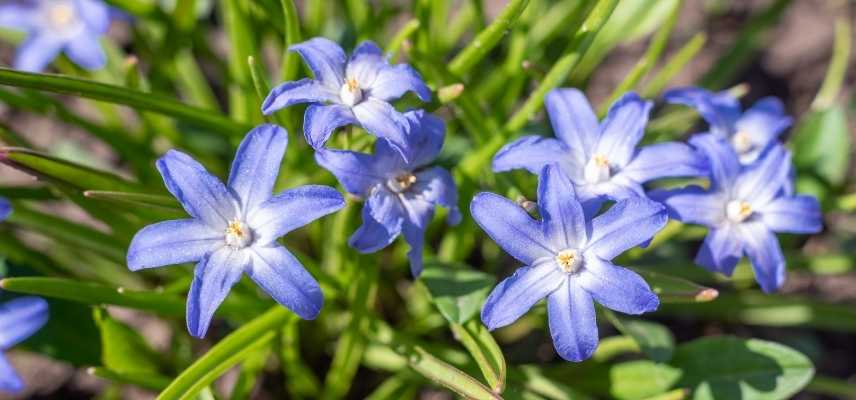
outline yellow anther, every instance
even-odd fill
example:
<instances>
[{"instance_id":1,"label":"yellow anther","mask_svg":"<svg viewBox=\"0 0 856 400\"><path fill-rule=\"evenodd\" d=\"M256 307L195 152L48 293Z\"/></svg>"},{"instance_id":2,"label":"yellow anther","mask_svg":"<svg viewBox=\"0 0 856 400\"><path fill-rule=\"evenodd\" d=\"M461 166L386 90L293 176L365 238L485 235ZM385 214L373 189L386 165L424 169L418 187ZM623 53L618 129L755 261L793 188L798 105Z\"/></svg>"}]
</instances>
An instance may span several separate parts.
<instances>
[{"instance_id":1,"label":"yellow anther","mask_svg":"<svg viewBox=\"0 0 856 400\"><path fill-rule=\"evenodd\" d=\"M741 201L735 200L729 202L726 206L726 212L728 219L734 222L743 222L753 214L753 210L750 204L745 201Z\"/></svg>"},{"instance_id":2,"label":"yellow anther","mask_svg":"<svg viewBox=\"0 0 856 400\"><path fill-rule=\"evenodd\" d=\"M235 248L244 248L252 242L253 238L252 231L244 223L237 219L229 222L229 223L225 231L225 241L228 246Z\"/></svg>"},{"instance_id":3,"label":"yellow anther","mask_svg":"<svg viewBox=\"0 0 856 400\"><path fill-rule=\"evenodd\" d=\"M582 263L582 258L579 254L577 250L570 249L566 249L561 251L556 255L555 259L559 266L564 272L568 273L572 273L578 270Z\"/></svg>"}]
</instances>

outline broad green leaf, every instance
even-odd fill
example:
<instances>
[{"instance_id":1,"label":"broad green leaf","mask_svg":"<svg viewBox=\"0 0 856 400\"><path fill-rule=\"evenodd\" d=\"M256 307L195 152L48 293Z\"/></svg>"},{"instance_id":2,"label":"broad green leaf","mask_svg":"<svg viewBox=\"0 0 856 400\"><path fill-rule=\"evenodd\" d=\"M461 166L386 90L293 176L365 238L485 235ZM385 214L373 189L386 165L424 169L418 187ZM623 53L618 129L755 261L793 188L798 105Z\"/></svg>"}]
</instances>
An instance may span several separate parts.
<instances>
[{"instance_id":1,"label":"broad green leaf","mask_svg":"<svg viewBox=\"0 0 856 400\"><path fill-rule=\"evenodd\" d=\"M588 368L582 369L571 366L562 366L552 369L549 376L555 379L560 379L576 389L589 393L597 394L602 397L624 400L638 400L664 393L674 387L681 377L683 371L672 366L648 360L635 360L611 364L593 364Z\"/></svg>"},{"instance_id":2,"label":"broad green leaf","mask_svg":"<svg viewBox=\"0 0 856 400\"><path fill-rule=\"evenodd\" d=\"M456 337L464 346L475 360L483 374L490 388L497 393L502 393L505 386L506 370L506 363L502 352L492 335L483 324L475 320L471 320L463 325L452 323L451 328Z\"/></svg>"},{"instance_id":3,"label":"broad green leaf","mask_svg":"<svg viewBox=\"0 0 856 400\"><path fill-rule=\"evenodd\" d=\"M677 303L708 302L714 300L719 296L719 292L715 289L702 286L688 280L645 269L633 269L646 280L653 290L659 297L662 303Z\"/></svg>"},{"instance_id":4,"label":"broad green leaf","mask_svg":"<svg viewBox=\"0 0 856 400\"><path fill-rule=\"evenodd\" d=\"M675 346L674 337L669 329L665 326L657 323L636 319L627 318L608 310L606 314L608 318L620 332L633 338L643 352L654 361L661 362L667 362L671 359Z\"/></svg>"},{"instance_id":5,"label":"broad green leaf","mask_svg":"<svg viewBox=\"0 0 856 400\"><path fill-rule=\"evenodd\" d=\"M22 148L10 147L2 147L0 151L0 162L4 163L15 168L44 179L55 182L61 182L82 189L122 191L140 191L144 190L141 186L111 173L102 171L36 151Z\"/></svg>"},{"instance_id":6,"label":"broad green leaf","mask_svg":"<svg viewBox=\"0 0 856 400\"><path fill-rule=\"evenodd\" d=\"M454 267L448 264L432 263L426 263L420 279L426 286L439 310L444 317L452 323L459 324L465 323L478 313L484 300L496 281L494 277L466 266Z\"/></svg>"},{"instance_id":7,"label":"broad green leaf","mask_svg":"<svg viewBox=\"0 0 856 400\"><path fill-rule=\"evenodd\" d=\"M788 399L806 385L814 375L814 368L810 360L804 355L784 345L758 339L746 339L734 337L722 336L718 337L705 337L680 345L675 353L671 364L683 371L678 387L692 388L694 400L721 399Z\"/></svg>"},{"instance_id":8,"label":"broad green leaf","mask_svg":"<svg viewBox=\"0 0 856 400\"><path fill-rule=\"evenodd\" d=\"M811 112L803 118L798 126L793 140L794 156L794 161L801 170L812 171L833 186L841 186L847 177L848 167L852 146L847 121L846 113L841 105L835 105L830 108Z\"/></svg>"},{"instance_id":9,"label":"broad green leaf","mask_svg":"<svg viewBox=\"0 0 856 400\"><path fill-rule=\"evenodd\" d=\"M123 323L112 318L105 308L96 307L93 311L93 317L100 332L102 350L101 355L103 365L110 370L122 374L144 374L157 376L162 362L160 357L137 331Z\"/></svg>"}]
</instances>

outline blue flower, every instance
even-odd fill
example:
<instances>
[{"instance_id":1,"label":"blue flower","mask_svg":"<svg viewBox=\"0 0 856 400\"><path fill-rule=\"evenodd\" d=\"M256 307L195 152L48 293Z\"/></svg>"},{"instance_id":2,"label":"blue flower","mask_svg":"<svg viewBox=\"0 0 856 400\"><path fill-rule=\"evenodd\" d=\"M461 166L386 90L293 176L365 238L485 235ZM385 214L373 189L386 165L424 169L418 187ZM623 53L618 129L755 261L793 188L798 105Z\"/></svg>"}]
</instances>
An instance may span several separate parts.
<instances>
[{"instance_id":1,"label":"blue flower","mask_svg":"<svg viewBox=\"0 0 856 400\"><path fill-rule=\"evenodd\" d=\"M741 257L745 254L751 261L758 283L765 292L774 292L784 283L786 272L785 260L775 234L779 232L796 233L816 233L822 229L822 216L818 202L814 197L793 194L790 183L790 153L782 146L773 146L763 153L755 163L741 166L735 151L723 140L709 134L695 135L690 142L708 157L711 166L710 189L706 190L696 186L670 191L652 192L651 196L660 200L667 206L672 217L686 223L705 225L710 229L695 259L696 263L710 270L730 276Z\"/></svg>"},{"instance_id":2,"label":"blue flower","mask_svg":"<svg viewBox=\"0 0 856 400\"><path fill-rule=\"evenodd\" d=\"M28 0L7 3L0 5L0 27L24 31L28 34L26 41L18 48L14 63L14 68L27 71L40 72L63 50L70 59L80 66L87 69L99 69L105 65L106 59L104 52L99 43L99 38L107 32L110 22L110 8L99 0Z\"/></svg>"},{"instance_id":3,"label":"blue flower","mask_svg":"<svg viewBox=\"0 0 856 400\"><path fill-rule=\"evenodd\" d=\"M0 305L0 391L13 393L21 391L24 387L24 383L2 353L28 338L41 328L48 321L48 305L46 301L37 297L20 297L7 302Z\"/></svg>"},{"instance_id":4,"label":"blue flower","mask_svg":"<svg viewBox=\"0 0 856 400\"><path fill-rule=\"evenodd\" d=\"M667 102L686 105L695 108L708 123L710 133L724 140L728 141L738 154L741 162L747 164L754 161L769 147L777 143L777 139L784 130L791 126L793 120L785 114L784 107L779 99L772 97L762 98L746 111L742 112L739 100L726 91L714 93L701 88L688 87L672 89L663 94Z\"/></svg>"},{"instance_id":5,"label":"blue flower","mask_svg":"<svg viewBox=\"0 0 856 400\"><path fill-rule=\"evenodd\" d=\"M133 239L127 255L128 267L133 270L198 261L187 304L187 323L189 332L196 337L204 336L215 311L244 273L278 302L305 319L315 319L323 304L323 295L317 282L291 253L276 242L279 237L320 217L342 209L344 200L339 192L330 187L309 185L287 190L272 196L272 192L287 144L287 132L275 125L262 125L250 131L239 147L226 185L186 154L172 150L156 162L168 190L178 199L191 218L161 222L143 228Z\"/></svg>"},{"instance_id":6,"label":"blue flower","mask_svg":"<svg viewBox=\"0 0 856 400\"><path fill-rule=\"evenodd\" d=\"M429 101L431 97L430 90L416 71L406 64L390 65L379 47L368 40L359 45L349 59L337 44L325 38L316 38L291 46L290 50L299 53L314 74L314 78L284 83L273 89L262 105L262 112L267 115L285 107L300 103L311 103L307 109L304 118L304 134L307 141L313 148L321 148L336 128L352 124L363 127L368 133L386 140L405 157L410 156L404 152L406 143L405 130L407 123L402 116L389 102L399 98L409 91L414 91L422 101Z\"/></svg>"},{"instance_id":7,"label":"blue flower","mask_svg":"<svg viewBox=\"0 0 856 400\"><path fill-rule=\"evenodd\" d=\"M12 210L11 205L7 199L0 197L0 221L4 220L8 217Z\"/></svg>"},{"instance_id":8,"label":"blue flower","mask_svg":"<svg viewBox=\"0 0 856 400\"><path fill-rule=\"evenodd\" d=\"M522 167L535 174L541 173L543 166L556 162L570 178L576 189L577 194L587 209L598 207L603 199L619 200L645 196L642 184L650 180L667 177L704 175L707 167L701 158L686 144L675 142L667 142L636 148L644 133L652 103L644 100L634 93L627 93L612 105L604 121L599 123L583 93L575 89L557 89L549 92L545 99L546 109L557 139L538 136L526 136L506 145L493 158L493 171L500 172Z\"/></svg>"},{"instance_id":9,"label":"blue flower","mask_svg":"<svg viewBox=\"0 0 856 400\"><path fill-rule=\"evenodd\" d=\"M461 219L457 207L457 193L455 184L449 172L443 168L428 165L436 158L442 147L446 130L441 120L420 110L405 113L403 117L406 121L411 158L407 161L385 141L376 141L374 155L342 150L320 150L315 154L317 163L335 175L348 193L367 199L362 211L363 224L349 240L350 246L363 253L372 253L389 245L399 234L403 234L411 249L408 254L413 276L418 277L422 269L422 254L425 230L431 220L438 205L449 208L448 223L455 224Z\"/></svg>"},{"instance_id":10,"label":"blue flower","mask_svg":"<svg viewBox=\"0 0 856 400\"><path fill-rule=\"evenodd\" d=\"M648 240L666 224L668 218L663 206L645 198L637 197L618 201L603 214L594 218L583 210L570 180L558 165L550 164L540 173L538 189L538 209L541 219L536 221L522 208L510 200L492 193L479 193L471 202L471 214L484 231L511 256L526 265L496 286L486 301L481 314L482 321L491 330L511 324L543 298L547 298L548 320L555 348L560 356L569 361L581 361L590 357L599 343L593 300L607 308L624 313L639 314L656 310L660 301L639 274L609 262L623 252Z\"/></svg>"}]
</instances>

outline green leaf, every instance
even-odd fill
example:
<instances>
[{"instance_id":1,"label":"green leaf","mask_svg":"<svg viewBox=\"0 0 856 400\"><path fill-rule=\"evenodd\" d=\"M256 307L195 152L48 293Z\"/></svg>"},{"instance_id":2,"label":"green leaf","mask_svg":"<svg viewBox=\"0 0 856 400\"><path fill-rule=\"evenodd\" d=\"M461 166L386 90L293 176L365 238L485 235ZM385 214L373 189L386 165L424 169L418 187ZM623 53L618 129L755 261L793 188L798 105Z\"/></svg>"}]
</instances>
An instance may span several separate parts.
<instances>
[{"instance_id":1,"label":"green leaf","mask_svg":"<svg viewBox=\"0 0 856 400\"><path fill-rule=\"evenodd\" d=\"M814 374L814 368L810 360L804 355L788 347L777 343L756 339L745 339L734 337L723 336L702 338L678 346L671 364L683 371L678 387L692 388L693 398L697 400L716 399L787 399L807 385Z\"/></svg>"},{"instance_id":2,"label":"green leaf","mask_svg":"<svg viewBox=\"0 0 856 400\"><path fill-rule=\"evenodd\" d=\"M506 363L501 350L493 337L484 325L475 320L471 320L463 325L452 323L451 328L456 337L464 346L475 360L478 365L491 389L496 393L502 393L505 386L506 372Z\"/></svg>"},{"instance_id":3,"label":"green leaf","mask_svg":"<svg viewBox=\"0 0 856 400\"><path fill-rule=\"evenodd\" d=\"M708 302L714 300L719 296L719 292L715 289L699 285L688 280L645 269L637 268L633 270L642 276L648 283L653 291L659 296L661 303L679 303Z\"/></svg>"},{"instance_id":4,"label":"green leaf","mask_svg":"<svg viewBox=\"0 0 856 400\"><path fill-rule=\"evenodd\" d=\"M432 263L427 263L420 277L421 282L425 284L441 314L451 323L463 324L477 314L485 298L495 283L495 278L485 273L475 270L468 266L461 265L454 267L448 264Z\"/></svg>"},{"instance_id":5,"label":"green leaf","mask_svg":"<svg viewBox=\"0 0 856 400\"><path fill-rule=\"evenodd\" d=\"M81 189L124 191L140 191L144 190L140 185L126 180L114 174L85 166L36 151L22 148L10 147L1 147L0 152L0 162L41 178L56 182L62 182Z\"/></svg>"},{"instance_id":6,"label":"green leaf","mask_svg":"<svg viewBox=\"0 0 856 400\"><path fill-rule=\"evenodd\" d=\"M102 367L91 367L87 369L87 373L94 376L117 383L129 384L139 386L147 389L159 391L164 389L170 383L169 379L159 374L151 373L121 373Z\"/></svg>"},{"instance_id":7,"label":"green leaf","mask_svg":"<svg viewBox=\"0 0 856 400\"><path fill-rule=\"evenodd\" d=\"M403 346L395 350L400 354L406 358L409 366L415 371L427 378L439 384L448 388L462 396L469 399L484 400L497 400L502 398L475 379L451 365L433 356L419 346Z\"/></svg>"},{"instance_id":8,"label":"green leaf","mask_svg":"<svg viewBox=\"0 0 856 400\"><path fill-rule=\"evenodd\" d=\"M550 375L554 379L560 379L568 383L576 389L597 394L603 397L624 400L638 400L664 393L672 388L680 379L683 371L672 366L648 360L634 360L612 364L596 364L588 368L581 369L564 366L553 369Z\"/></svg>"},{"instance_id":9,"label":"green leaf","mask_svg":"<svg viewBox=\"0 0 856 400\"><path fill-rule=\"evenodd\" d=\"M199 393L229 369L251 355L253 350L267 346L276 336L276 331L295 316L282 306L276 305L262 315L245 324L221 340L204 355L198 359L189 367L182 372L157 398L159 400L192 399Z\"/></svg>"},{"instance_id":10,"label":"green leaf","mask_svg":"<svg viewBox=\"0 0 856 400\"><path fill-rule=\"evenodd\" d=\"M649 81L643 90L641 91L642 97L647 98L653 97L661 93L668 84L679 72L683 71L685 66L693 59L704 46L708 36L703 32L698 32L687 43L683 45Z\"/></svg>"},{"instance_id":11,"label":"green leaf","mask_svg":"<svg viewBox=\"0 0 856 400\"><path fill-rule=\"evenodd\" d=\"M839 186L845 182L848 172L848 167L852 146L847 121L846 113L841 105L835 105L830 108L811 112L802 119L796 130L793 141L794 155L794 160L799 169L811 171L832 185Z\"/></svg>"},{"instance_id":12,"label":"green leaf","mask_svg":"<svg viewBox=\"0 0 856 400\"><path fill-rule=\"evenodd\" d=\"M674 338L671 332L667 327L657 323L636 319L627 318L607 310L606 314L608 318L620 332L633 338L643 352L654 361L661 362L668 362L671 358L675 347Z\"/></svg>"},{"instance_id":13,"label":"green leaf","mask_svg":"<svg viewBox=\"0 0 856 400\"><path fill-rule=\"evenodd\" d=\"M92 319L92 314L89 308L72 302L49 299L49 318L47 324L32 337L25 342L26 347L56 360L66 361L78 367L97 364L100 358L100 347L98 341L98 331Z\"/></svg>"},{"instance_id":14,"label":"green leaf","mask_svg":"<svg viewBox=\"0 0 856 400\"><path fill-rule=\"evenodd\" d=\"M93 311L93 318L100 331L102 349L101 356L103 365L109 369L120 374L144 374L157 376L162 362L159 355L154 351L138 332L123 323L113 319L105 309L97 307Z\"/></svg>"},{"instance_id":15,"label":"green leaf","mask_svg":"<svg viewBox=\"0 0 856 400\"><path fill-rule=\"evenodd\" d=\"M460 76L467 72L488 54L499 42L502 38L511 28L528 4L530 0L511 0L493 22L482 31L450 62L449 67L450 72L455 75Z\"/></svg>"},{"instance_id":16,"label":"green leaf","mask_svg":"<svg viewBox=\"0 0 856 400\"><path fill-rule=\"evenodd\" d=\"M127 106L140 110L151 111L179 119L211 131L229 135L241 135L248 131L250 127L232 120L209 110L193 107L168 97L88 80L56 75L31 73L4 68L0 68L0 84L33 89L57 93L63 93Z\"/></svg>"}]
</instances>

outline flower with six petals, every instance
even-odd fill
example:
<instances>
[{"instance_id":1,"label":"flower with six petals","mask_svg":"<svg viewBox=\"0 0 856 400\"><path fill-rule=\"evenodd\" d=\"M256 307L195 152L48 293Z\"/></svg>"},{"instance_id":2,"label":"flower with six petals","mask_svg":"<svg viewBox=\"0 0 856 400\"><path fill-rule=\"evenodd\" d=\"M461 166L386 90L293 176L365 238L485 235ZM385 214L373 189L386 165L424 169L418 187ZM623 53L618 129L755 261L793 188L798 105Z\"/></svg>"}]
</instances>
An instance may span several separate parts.
<instances>
[{"instance_id":1,"label":"flower with six petals","mask_svg":"<svg viewBox=\"0 0 856 400\"><path fill-rule=\"evenodd\" d=\"M48 321L48 303L43 299L36 297L19 297L0 305L0 391L13 393L21 391L24 387L24 383L12 366L2 353L28 338L40 329Z\"/></svg>"}]
</instances>

